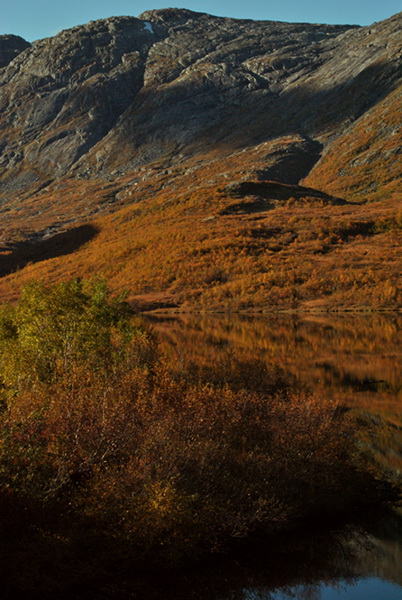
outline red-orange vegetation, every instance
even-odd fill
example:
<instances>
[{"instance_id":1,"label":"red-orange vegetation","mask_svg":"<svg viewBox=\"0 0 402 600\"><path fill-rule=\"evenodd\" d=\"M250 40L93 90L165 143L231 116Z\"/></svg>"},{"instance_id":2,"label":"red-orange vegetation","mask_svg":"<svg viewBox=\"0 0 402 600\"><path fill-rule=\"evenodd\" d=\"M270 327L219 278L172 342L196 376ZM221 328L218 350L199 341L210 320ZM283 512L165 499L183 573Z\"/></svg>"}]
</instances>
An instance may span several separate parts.
<instances>
[{"instance_id":1,"label":"red-orange vegetation","mask_svg":"<svg viewBox=\"0 0 402 600\"><path fill-rule=\"evenodd\" d=\"M364 117L354 128L349 141L343 137L333 143L305 182L342 198L334 198L314 189L257 181L256 177L272 152L295 142L294 136L262 143L245 149L217 148L168 169L162 160L128 175L116 177L112 181L66 179L29 197L15 200L15 211L10 208L4 215L4 241L8 245L0 257L4 276L0 282L2 298L17 298L22 285L32 277L52 282L73 276L104 275L114 290L130 289L130 299L143 308L172 308L227 311L289 309L325 310L330 309L399 309L402 305L400 285L401 209L395 190L401 175L387 170L391 160L394 169L399 164L395 146L398 139L394 103L399 99L396 92L385 101L384 126L395 127L395 135L386 138L388 149L383 169L382 160L363 160L362 165L373 170L361 179L357 165L350 168L350 175L359 185L359 203L344 202L357 197L333 175L339 156L352 165L351 153L364 158L364 152L379 152L383 137L374 126L382 105L376 107L370 121L369 151L364 150L357 134L365 128ZM35 232L69 231L73 239L76 226L93 226L93 234L73 250L67 248L56 256L35 254ZM368 178L378 181L383 193L375 195L376 202L364 203L374 197L366 185ZM22 258L18 239L28 241ZM242 188L245 179L254 183ZM15 233L6 228L11 223Z\"/></svg>"}]
</instances>

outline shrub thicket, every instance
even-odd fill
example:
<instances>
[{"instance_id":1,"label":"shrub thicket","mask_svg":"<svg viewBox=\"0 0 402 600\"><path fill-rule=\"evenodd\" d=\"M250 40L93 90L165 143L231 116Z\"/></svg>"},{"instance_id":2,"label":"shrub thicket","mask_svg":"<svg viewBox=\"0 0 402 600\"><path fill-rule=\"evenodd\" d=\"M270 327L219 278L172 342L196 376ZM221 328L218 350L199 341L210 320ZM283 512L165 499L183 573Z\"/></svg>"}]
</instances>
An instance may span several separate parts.
<instances>
[{"instance_id":1,"label":"shrub thicket","mask_svg":"<svg viewBox=\"0 0 402 600\"><path fill-rule=\"evenodd\" d=\"M237 374L227 386L207 382L171 373L158 359L154 336L135 316L125 303L110 300L105 285L73 281L49 288L35 283L26 288L19 304L2 310L0 343L3 396L0 429L0 500L8 529L15 527L22 511L27 525L23 537L34 531L57 544L72 540L108 539L114 547L130 548L130 556L174 560L225 547L232 539L277 530L298 519L340 511L360 501L372 483L360 461L353 424L339 406L299 392L258 385L246 390L247 372L237 386ZM254 362L250 376L257 379L257 367ZM276 388L284 388L279 379Z\"/></svg>"}]
</instances>

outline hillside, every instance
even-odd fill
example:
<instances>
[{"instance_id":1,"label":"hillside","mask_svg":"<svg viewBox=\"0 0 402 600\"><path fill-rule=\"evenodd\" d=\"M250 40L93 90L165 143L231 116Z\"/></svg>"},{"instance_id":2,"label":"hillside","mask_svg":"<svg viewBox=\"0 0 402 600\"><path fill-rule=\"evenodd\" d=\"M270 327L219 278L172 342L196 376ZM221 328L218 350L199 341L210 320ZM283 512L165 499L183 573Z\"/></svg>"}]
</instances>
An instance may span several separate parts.
<instances>
[{"instance_id":1,"label":"hillside","mask_svg":"<svg viewBox=\"0 0 402 600\"><path fill-rule=\"evenodd\" d=\"M402 13L369 27L279 23L219 18L182 9L150 10L139 17L116 17L79 26L30 45L16 35L0 36L0 181L1 221L0 292L4 298L16 298L23 283L33 277L49 281L96 273L106 276L115 291L126 289L141 308L221 310L324 309L394 309L402 307L400 281L402 212L401 199L401 101Z\"/></svg>"}]
</instances>

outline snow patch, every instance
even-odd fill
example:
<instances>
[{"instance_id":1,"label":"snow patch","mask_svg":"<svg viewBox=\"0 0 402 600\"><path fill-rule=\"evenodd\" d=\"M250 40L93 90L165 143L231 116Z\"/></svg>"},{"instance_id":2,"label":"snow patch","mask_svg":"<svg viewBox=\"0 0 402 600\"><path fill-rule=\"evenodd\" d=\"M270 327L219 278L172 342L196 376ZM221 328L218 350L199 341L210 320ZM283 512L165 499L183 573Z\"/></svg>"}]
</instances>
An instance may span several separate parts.
<instances>
[{"instance_id":1,"label":"snow patch","mask_svg":"<svg viewBox=\"0 0 402 600\"><path fill-rule=\"evenodd\" d=\"M144 30L148 31L152 34L154 34L155 33L153 29L152 24L149 22L144 22Z\"/></svg>"}]
</instances>

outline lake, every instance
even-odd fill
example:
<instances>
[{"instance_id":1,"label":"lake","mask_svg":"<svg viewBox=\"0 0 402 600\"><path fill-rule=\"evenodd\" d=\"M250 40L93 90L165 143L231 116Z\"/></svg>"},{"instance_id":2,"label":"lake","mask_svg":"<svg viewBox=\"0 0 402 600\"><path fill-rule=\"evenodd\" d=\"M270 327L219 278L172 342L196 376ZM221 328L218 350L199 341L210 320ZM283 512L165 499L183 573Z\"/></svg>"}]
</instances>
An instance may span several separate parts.
<instances>
[{"instance_id":1,"label":"lake","mask_svg":"<svg viewBox=\"0 0 402 600\"><path fill-rule=\"evenodd\" d=\"M224 374L229 363L260 361L277 376L279 372L319 395L337 399L358 414L367 431L365 443L389 479L402 483L402 347L401 342L402 314L277 315L267 316L188 314L149 317L158 334L162 352L177 370L196 369L199 374L207 374L221 367ZM302 599L307 600L362 599L402 600L402 514L394 509L385 516L373 515L361 522L346 527L282 537L256 556L242 556L235 564L212 568L199 579L189 580L185 597L222 600L275 600ZM176 597L183 597L176 589Z\"/></svg>"}]
</instances>

